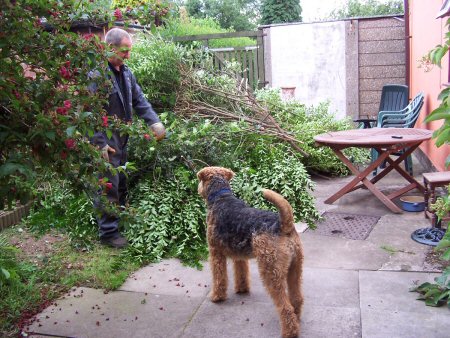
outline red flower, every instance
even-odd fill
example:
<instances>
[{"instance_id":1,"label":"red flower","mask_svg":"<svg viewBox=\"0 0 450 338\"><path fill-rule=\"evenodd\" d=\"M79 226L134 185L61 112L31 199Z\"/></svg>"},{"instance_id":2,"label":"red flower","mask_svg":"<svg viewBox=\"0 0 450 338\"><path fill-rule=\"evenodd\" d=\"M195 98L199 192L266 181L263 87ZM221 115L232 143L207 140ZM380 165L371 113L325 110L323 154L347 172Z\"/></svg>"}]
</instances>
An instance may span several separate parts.
<instances>
[{"instance_id":1,"label":"red flower","mask_svg":"<svg viewBox=\"0 0 450 338\"><path fill-rule=\"evenodd\" d=\"M72 108L71 107L71 101L69 100L65 100L64 103L64 107L68 109Z\"/></svg>"},{"instance_id":2,"label":"red flower","mask_svg":"<svg viewBox=\"0 0 450 338\"><path fill-rule=\"evenodd\" d=\"M88 41L92 39L94 36L94 34L92 33L91 33L84 35L83 38Z\"/></svg>"},{"instance_id":3,"label":"red flower","mask_svg":"<svg viewBox=\"0 0 450 338\"><path fill-rule=\"evenodd\" d=\"M118 8L114 11L114 15L116 18L116 20L120 20L124 17L123 16L119 8Z\"/></svg>"},{"instance_id":4,"label":"red flower","mask_svg":"<svg viewBox=\"0 0 450 338\"><path fill-rule=\"evenodd\" d=\"M57 107L56 110L57 113L61 115L67 115L68 109L65 107Z\"/></svg>"},{"instance_id":5,"label":"red flower","mask_svg":"<svg viewBox=\"0 0 450 338\"><path fill-rule=\"evenodd\" d=\"M60 75L64 78L66 79L70 79L71 78L71 74L69 70L66 67L62 66L59 71Z\"/></svg>"},{"instance_id":6,"label":"red flower","mask_svg":"<svg viewBox=\"0 0 450 338\"><path fill-rule=\"evenodd\" d=\"M102 126L107 127L108 127L108 117L106 116L102 116L102 120L103 120Z\"/></svg>"},{"instance_id":7,"label":"red flower","mask_svg":"<svg viewBox=\"0 0 450 338\"><path fill-rule=\"evenodd\" d=\"M65 66L65 67L69 68L71 64L71 62L72 61L68 60L67 61L66 60L64 64Z\"/></svg>"},{"instance_id":8,"label":"red flower","mask_svg":"<svg viewBox=\"0 0 450 338\"><path fill-rule=\"evenodd\" d=\"M13 90L13 92L14 96L18 99L20 99L21 95L20 94L17 90Z\"/></svg>"},{"instance_id":9,"label":"red flower","mask_svg":"<svg viewBox=\"0 0 450 338\"><path fill-rule=\"evenodd\" d=\"M108 190L112 189L113 186L111 182L107 182L105 185L107 191Z\"/></svg>"},{"instance_id":10,"label":"red flower","mask_svg":"<svg viewBox=\"0 0 450 338\"><path fill-rule=\"evenodd\" d=\"M74 149L76 145L76 141L74 139L70 138L65 140L65 144L68 149Z\"/></svg>"},{"instance_id":11,"label":"red flower","mask_svg":"<svg viewBox=\"0 0 450 338\"><path fill-rule=\"evenodd\" d=\"M67 156L67 153L65 151L61 151L60 156L62 160L66 160Z\"/></svg>"},{"instance_id":12,"label":"red flower","mask_svg":"<svg viewBox=\"0 0 450 338\"><path fill-rule=\"evenodd\" d=\"M150 140L151 138L152 137L148 134L144 134L144 138L147 140Z\"/></svg>"}]
</instances>

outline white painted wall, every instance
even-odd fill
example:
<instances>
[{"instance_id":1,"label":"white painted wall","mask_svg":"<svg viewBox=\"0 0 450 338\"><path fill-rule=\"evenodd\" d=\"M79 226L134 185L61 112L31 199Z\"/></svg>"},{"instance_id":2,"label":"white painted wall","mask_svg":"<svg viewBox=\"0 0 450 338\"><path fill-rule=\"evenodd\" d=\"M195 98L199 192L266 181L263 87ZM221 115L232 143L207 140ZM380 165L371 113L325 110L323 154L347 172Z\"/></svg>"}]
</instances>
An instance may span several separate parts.
<instances>
[{"instance_id":1,"label":"white painted wall","mask_svg":"<svg viewBox=\"0 0 450 338\"><path fill-rule=\"evenodd\" d=\"M311 23L273 26L266 28L267 36L265 41L266 77L270 87L295 87L295 98L306 105L314 105L329 100L330 104L329 110L339 119L346 117L346 87L345 46L345 21L335 22Z\"/></svg>"}]
</instances>

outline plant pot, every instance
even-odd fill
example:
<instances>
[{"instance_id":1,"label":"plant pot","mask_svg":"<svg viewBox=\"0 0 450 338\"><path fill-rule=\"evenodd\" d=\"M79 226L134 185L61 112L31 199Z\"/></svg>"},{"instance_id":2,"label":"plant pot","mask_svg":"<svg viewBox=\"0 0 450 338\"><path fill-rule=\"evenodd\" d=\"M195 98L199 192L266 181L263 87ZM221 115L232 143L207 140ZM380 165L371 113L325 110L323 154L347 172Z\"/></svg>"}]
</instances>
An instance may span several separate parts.
<instances>
[{"instance_id":1,"label":"plant pot","mask_svg":"<svg viewBox=\"0 0 450 338\"><path fill-rule=\"evenodd\" d=\"M420 212L425 210L425 206L424 197L422 196L404 196L406 197L401 197L400 200L402 203L402 209L409 212Z\"/></svg>"}]
</instances>

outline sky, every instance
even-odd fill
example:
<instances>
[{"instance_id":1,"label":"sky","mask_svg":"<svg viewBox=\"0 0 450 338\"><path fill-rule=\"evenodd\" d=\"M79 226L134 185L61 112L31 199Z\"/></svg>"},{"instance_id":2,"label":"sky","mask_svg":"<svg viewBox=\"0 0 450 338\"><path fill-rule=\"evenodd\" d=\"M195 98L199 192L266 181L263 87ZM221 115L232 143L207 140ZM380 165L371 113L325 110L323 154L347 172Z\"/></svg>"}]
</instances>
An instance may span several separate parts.
<instances>
[{"instance_id":1,"label":"sky","mask_svg":"<svg viewBox=\"0 0 450 338\"><path fill-rule=\"evenodd\" d=\"M331 12L336 8L339 8L347 1L343 0L300 0L300 4L302 8L302 18L304 22L316 21L318 19L323 19L324 17L328 17Z\"/></svg>"},{"instance_id":2,"label":"sky","mask_svg":"<svg viewBox=\"0 0 450 338\"><path fill-rule=\"evenodd\" d=\"M305 22L318 21L321 19L327 18L332 11L337 8L341 8L346 2L346 0L300 0L300 4L302 8L302 21ZM387 2L387 0L378 0L379 3Z\"/></svg>"}]
</instances>

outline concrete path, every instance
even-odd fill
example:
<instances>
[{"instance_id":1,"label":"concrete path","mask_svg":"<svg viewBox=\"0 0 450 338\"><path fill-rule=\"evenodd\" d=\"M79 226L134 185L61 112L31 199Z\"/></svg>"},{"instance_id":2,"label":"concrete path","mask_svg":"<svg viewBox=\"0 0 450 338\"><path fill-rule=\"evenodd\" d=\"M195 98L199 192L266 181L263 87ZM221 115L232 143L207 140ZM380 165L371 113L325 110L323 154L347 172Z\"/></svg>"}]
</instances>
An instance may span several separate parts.
<instances>
[{"instance_id":1,"label":"concrete path","mask_svg":"<svg viewBox=\"0 0 450 338\"><path fill-rule=\"evenodd\" d=\"M435 267L425 262L425 256L432 248L410 240L411 233L416 229L431 226L421 213L393 214L366 190L355 191L345 196L332 205L323 204L323 200L352 178L338 179L315 179L317 186L314 192L320 212L334 211L365 215L373 215L381 217L366 240L350 240L337 237L319 235L310 230L301 233L306 258L304 267L303 286L305 301L301 325L301 337L314 338L386 337L425 338L449 338L450 312L447 308L431 308L416 299L419 294L408 291L412 286L428 281L439 275ZM34 337L187 337L258 337L280 337L278 317L272 302L260 282L255 263L251 263L252 285L251 293L247 295L235 295L230 284L228 301L218 304L211 303L207 297L210 287L210 271L206 262L202 271L182 266L179 261L172 259L144 267L132 275L118 291L105 293L101 290L82 288L75 289L39 314L34 324L29 327L29 334ZM403 179L397 175L391 174L378 184L385 192L404 185ZM232 282L232 269L229 265L229 275ZM305 228L299 223L298 229ZM420 171L417 178L421 180Z\"/></svg>"}]
</instances>

